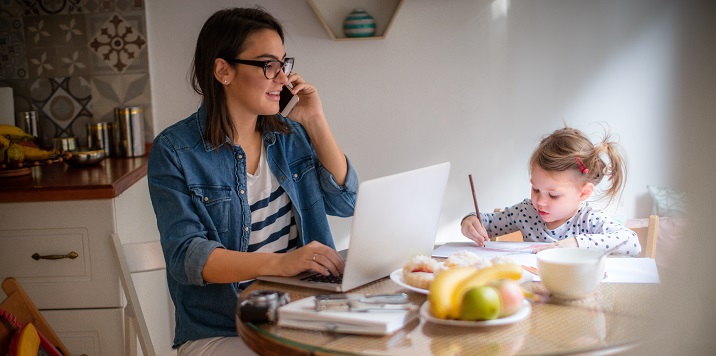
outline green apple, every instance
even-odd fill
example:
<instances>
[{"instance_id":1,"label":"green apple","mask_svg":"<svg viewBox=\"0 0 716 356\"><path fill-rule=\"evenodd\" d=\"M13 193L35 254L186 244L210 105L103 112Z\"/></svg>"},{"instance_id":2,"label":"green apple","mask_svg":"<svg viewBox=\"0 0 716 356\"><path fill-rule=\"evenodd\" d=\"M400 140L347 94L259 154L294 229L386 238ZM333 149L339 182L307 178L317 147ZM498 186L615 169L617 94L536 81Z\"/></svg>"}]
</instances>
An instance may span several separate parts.
<instances>
[{"instance_id":1,"label":"green apple","mask_svg":"<svg viewBox=\"0 0 716 356\"><path fill-rule=\"evenodd\" d=\"M462 303L461 320L468 320L472 321L483 320L490 320L495 319L499 316L501 305L500 295L494 287L487 285L470 288L463 296Z\"/></svg>"}]
</instances>

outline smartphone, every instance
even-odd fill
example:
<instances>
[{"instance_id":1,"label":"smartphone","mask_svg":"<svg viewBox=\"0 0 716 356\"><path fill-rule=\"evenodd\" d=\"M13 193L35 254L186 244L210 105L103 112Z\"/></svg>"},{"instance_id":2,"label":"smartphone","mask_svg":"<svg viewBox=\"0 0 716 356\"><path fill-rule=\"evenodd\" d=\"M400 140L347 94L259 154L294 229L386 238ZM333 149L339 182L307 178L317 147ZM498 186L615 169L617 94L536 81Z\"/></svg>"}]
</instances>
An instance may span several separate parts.
<instances>
[{"instance_id":1,"label":"smartphone","mask_svg":"<svg viewBox=\"0 0 716 356\"><path fill-rule=\"evenodd\" d=\"M298 96L294 95L290 91L293 87L291 83L286 83L288 84L284 85L280 94L279 108L279 112L281 116L287 117L293 108L298 102L299 100Z\"/></svg>"}]
</instances>

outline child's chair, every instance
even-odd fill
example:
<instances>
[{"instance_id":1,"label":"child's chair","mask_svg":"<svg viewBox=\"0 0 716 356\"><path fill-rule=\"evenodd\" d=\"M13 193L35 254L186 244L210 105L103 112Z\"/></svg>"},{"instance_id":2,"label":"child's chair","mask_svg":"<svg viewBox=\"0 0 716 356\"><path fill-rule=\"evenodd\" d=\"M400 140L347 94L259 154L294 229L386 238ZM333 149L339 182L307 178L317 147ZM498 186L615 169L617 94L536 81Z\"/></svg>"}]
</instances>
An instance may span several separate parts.
<instances>
[{"instance_id":1,"label":"child's chair","mask_svg":"<svg viewBox=\"0 0 716 356\"><path fill-rule=\"evenodd\" d=\"M7 297L0 305L0 309L6 311L14 317L19 325L23 325L30 323L53 345L64 355L69 355L71 354L41 314L35 305L15 278L9 277L2 282L2 288ZM4 319L0 318L0 355L6 355L14 334L18 329L8 323Z\"/></svg>"},{"instance_id":2,"label":"child's chair","mask_svg":"<svg viewBox=\"0 0 716 356\"><path fill-rule=\"evenodd\" d=\"M656 248L659 225L659 217L656 215L652 215L647 219L641 219L629 221L627 222L626 226L637 233L642 250L640 256L649 258L656 259Z\"/></svg>"}]
</instances>

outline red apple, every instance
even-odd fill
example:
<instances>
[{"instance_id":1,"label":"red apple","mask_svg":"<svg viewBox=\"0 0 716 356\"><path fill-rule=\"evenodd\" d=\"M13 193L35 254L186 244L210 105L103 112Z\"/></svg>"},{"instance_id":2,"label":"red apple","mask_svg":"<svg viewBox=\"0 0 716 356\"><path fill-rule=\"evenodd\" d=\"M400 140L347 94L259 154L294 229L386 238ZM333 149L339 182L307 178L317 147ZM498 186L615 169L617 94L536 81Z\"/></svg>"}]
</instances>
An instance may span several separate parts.
<instances>
[{"instance_id":1,"label":"red apple","mask_svg":"<svg viewBox=\"0 0 716 356\"><path fill-rule=\"evenodd\" d=\"M522 307L524 296L523 291L519 284L516 281L505 279L492 282L492 284L497 290L500 296L501 303L501 307L499 315L500 318L514 314Z\"/></svg>"}]
</instances>

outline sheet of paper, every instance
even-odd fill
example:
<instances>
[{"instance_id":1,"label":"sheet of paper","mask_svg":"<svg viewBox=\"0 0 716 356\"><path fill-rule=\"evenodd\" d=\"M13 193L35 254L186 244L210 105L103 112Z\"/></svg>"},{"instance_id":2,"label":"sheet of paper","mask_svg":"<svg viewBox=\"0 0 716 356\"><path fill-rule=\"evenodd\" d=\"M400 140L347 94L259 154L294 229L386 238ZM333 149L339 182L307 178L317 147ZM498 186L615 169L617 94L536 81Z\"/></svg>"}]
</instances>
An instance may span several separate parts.
<instances>
[{"instance_id":1,"label":"sheet of paper","mask_svg":"<svg viewBox=\"0 0 716 356\"><path fill-rule=\"evenodd\" d=\"M443 245L434 250L433 257L447 257L458 251L467 250L475 253L484 258L491 258L497 256L508 256L518 264L527 266L538 267L536 254L526 253L531 247L540 243L528 242L488 242L487 249L479 247L473 242L451 242ZM650 258L608 257L606 260L605 271L608 277L603 280L604 283L661 283L656 265L655 260ZM540 281L540 276L535 276L533 281Z\"/></svg>"},{"instance_id":2,"label":"sheet of paper","mask_svg":"<svg viewBox=\"0 0 716 356\"><path fill-rule=\"evenodd\" d=\"M472 252L484 258L490 258L498 256L524 254L532 254L532 249L541 244L534 242L488 242L485 247L480 247L474 242L471 241L467 242L452 242L444 244L434 250L432 256L440 258L446 258L455 253L464 250Z\"/></svg>"}]
</instances>

